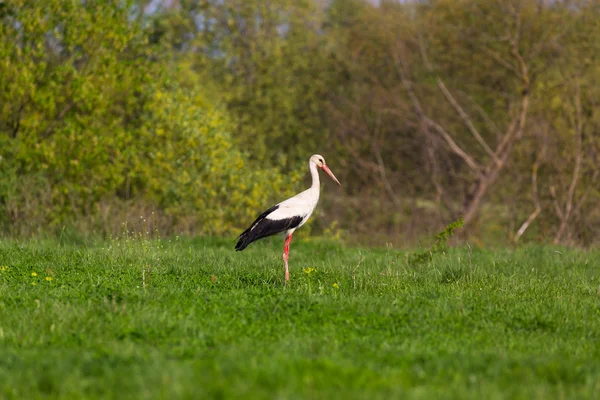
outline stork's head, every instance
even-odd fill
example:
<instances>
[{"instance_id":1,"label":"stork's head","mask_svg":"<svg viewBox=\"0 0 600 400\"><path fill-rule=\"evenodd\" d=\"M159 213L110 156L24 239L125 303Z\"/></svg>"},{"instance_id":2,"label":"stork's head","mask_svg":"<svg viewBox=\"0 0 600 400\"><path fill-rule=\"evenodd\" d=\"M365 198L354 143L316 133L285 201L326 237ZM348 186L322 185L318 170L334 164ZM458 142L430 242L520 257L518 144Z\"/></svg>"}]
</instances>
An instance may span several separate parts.
<instances>
[{"instance_id":1,"label":"stork's head","mask_svg":"<svg viewBox=\"0 0 600 400\"><path fill-rule=\"evenodd\" d=\"M314 164L319 168L323 169L329 176L332 180L334 180L337 184L341 186L341 184L325 163L325 159L320 155L316 154L312 156L311 157L309 162Z\"/></svg>"}]
</instances>

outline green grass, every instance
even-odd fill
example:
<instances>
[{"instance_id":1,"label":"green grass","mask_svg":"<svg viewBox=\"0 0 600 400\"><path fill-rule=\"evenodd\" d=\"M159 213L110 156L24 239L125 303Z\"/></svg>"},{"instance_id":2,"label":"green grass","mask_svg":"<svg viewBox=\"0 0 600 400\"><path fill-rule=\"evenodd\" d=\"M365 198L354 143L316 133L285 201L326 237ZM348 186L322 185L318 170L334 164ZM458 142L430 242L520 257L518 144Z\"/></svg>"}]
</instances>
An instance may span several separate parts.
<instances>
[{"instance_id":1,"label":"green grass","mask_svg":"<svg viewBox=\"0 0 600 400\"><path fill-rule=\"evenodd\" d=\"M82 245L62 245L57 242L0 242L0 265L9 267L0 272L0 398L28 399L39 398L359 398L370 399L411 398L536 399L600 397L600 253L531 246L518 250L479 250L455 249L421 266L409 267L404 252L389 249L363 250L315 241L297 240L291 245L291 284L284 290L280 240L255 244L242 253L234 253L231 240L120 240Z\"/></svg>"}]
</instances>

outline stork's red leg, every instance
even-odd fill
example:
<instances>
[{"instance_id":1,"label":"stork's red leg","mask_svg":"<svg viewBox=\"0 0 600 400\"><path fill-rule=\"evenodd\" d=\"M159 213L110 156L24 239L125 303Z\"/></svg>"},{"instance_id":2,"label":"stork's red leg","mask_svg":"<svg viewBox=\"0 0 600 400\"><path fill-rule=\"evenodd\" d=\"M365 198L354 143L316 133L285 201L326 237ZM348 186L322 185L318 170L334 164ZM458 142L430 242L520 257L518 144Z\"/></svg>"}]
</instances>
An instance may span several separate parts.
<instances>
[{"instance_id":1,"label":"stork's red leg","mask_svg":"<svg viewBox=\"0 0 600 400\"><path fill-rule=\"evenodd\" d=\"M286 238L284 248L283 258L285 266L285 281L284 286L286 285L289 280L289 271L288 267L289 251L290 244L292 239L292 234L294 233L290 233Z\"/></svg>"}]
</instances>

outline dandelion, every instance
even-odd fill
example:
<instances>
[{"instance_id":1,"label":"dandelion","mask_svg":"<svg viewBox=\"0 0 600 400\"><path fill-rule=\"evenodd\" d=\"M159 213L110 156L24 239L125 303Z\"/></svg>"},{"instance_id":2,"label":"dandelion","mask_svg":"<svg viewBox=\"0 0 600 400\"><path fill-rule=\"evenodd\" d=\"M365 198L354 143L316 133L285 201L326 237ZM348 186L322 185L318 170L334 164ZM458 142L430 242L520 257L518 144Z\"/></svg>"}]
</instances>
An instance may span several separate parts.
<instances>
[{"instance_id":1,"label":"dandelion","mask_svg":"<svg viewBox=\"0 0 600 400\"><path fill-rule=\"evenodd\" d=\"M6 266L0 266L0 271L4 271L9 267Z\"/></svg>"},{"instance_id":2,"label":"dandelion","mask_svg":"<svg viewBox=\"0 0 600 400\"><path fill-rule=\"evenodd\" d=\"M338 289L339 289L339 287L338 283L333 283L333 288Z\"/></svg>"},{"instance_id":3,"label":"dandelion","mask_svg":"<svg viewBox=\"0 0 600 400\"><path fill-rule=\"evenodd\" d=\"M36 277L37 275L37 273L36 272L32 272L31 275L32 277Z\"/></svg>"},{"instance_id":4,"label":"dandelion","mask_svg":"<svg viewBox=\"0 0 600 400\"><path fill-rule=\"evenodd\" d=\"M45 280L49 282L52 281L53 278L49 276L47 276L46 275Z\"/></svg>"},{"instance_id":5,"label":"dandelion","mask_svg":"<svg viewBox=\"0 0 600 400\"><path fill-rule=\"evenodd\" d=\"M304 268L303 271L305 274L310 275L312 272L317 271L313 268L309 267L308 268Z\"/></svg>"}]
</instances>

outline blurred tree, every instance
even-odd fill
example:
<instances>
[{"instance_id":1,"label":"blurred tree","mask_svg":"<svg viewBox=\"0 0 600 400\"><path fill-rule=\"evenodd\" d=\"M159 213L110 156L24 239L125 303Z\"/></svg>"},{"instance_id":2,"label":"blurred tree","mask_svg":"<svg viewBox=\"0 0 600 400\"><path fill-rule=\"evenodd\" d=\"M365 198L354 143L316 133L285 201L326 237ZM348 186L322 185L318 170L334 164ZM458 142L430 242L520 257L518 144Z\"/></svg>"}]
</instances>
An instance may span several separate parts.
<instances>
[{"instance_id":1,"label":"blurred tree","mask_svg":"<svg viewBox=\"0 0 600 400\"><path fill-rule=\"evenodd\" d=\"M245 224L241 219L249 219L253 209L264 206L277 190L281 190L277 168L244 170L248 156L236 148L229 133L231 126L225 111L219 111L194 72L183 64L178 66L162 43L149 41L155 33L135 2L107 1L92 4L60 0L46 2L12 1L4 8L0 36L0 56L2 73L0 77L0 168L2 176L0 188L0 221L9 226L21 227L25 231L57 227L95 216L100 202L146 201L153 204L166 215L188 220L185 231L218 234L231 232ZM177 218L168 229L180 229Z\"/></svg>"},{"instance_id":2,"label":"blurred tree","mask_svg":"<svg viewBox=\"0 0 600 400\"><path fill-rule=\"evenodd\" d=\"M140 89L151 77L154 66L146 62L145 39L136 20L132 19L129 4L121 1L101 2L92 7L80 2L52 0L44 2L28 1L8 1L0 30L0 59L2 63L0 80L0 154L10 169L14 183L27 176L42 176L51 199L53 219L90 209L91 205L104 195L113 192L123 181L123 149L131 142L128 138L127 124L136 124L135 119L126 117L127 110L135 107ZM27 188L34 191L40 188L39 182ZM11 218L18 219L19 215L14 212Z\"/></svg>"},{"instance_id":3,"label":"blurred tree","mask_svg":"<svg viewBox=\"0 0 600 400\"><path fill-rule=\"evenodd\" d=\"M333 148L326 142L329 137L324 120L325 102L336 83L336 70L329 36L323 31L324 9L317 2L306 0L276 0L267 2L260 0L200 0L183 3L180 12L157 14L157 39L169 41L179 52L179 58L192 63L194 69L203 75L206 80L219 84L219 98L225 102L233 118L236 141L250 152L252 159L276 164L295 169L300 161L303 167L309 154Z\"/></svg>"},{"instance_id":4,"label":"blurred tree","mask_svg":"<svg viewBox=\"0 0 600 400\"><path fill-rule=\"evenodd\" d=\"M510 221L512 210L503 206L519 200L524 192L519 188L531 167L539 152L531 146L537 123L553 124L545 114L547 87L555 85L558 70L564 84L577 74L579 60L597 40L597 8L585 2L554 2L550 4L535 1L491 2L437 0L408 5L397 2L385 2L378 8L362 2L334 2L336 9L348 22L341 25L345 59L352 74L352 87L332 103L334 132L344 143L354 162L354 172L363 184L387 194L391 208L385 214L407 215L406 209L428 208L422 201L420 208L412 199L426 200L434 195L441 222L461 216L474 228L481 210L486 204L493 209L494 220L487 219L489 225ZM580 135L576 134L564 165L579 164ZM573 209L568 199L577 192L566 182L563 209ZM559 174L568 182L577 182L580 169L576 167L573 172ZM558 238L570 212L556 212L562 222L556 226ZM514 153L530 152L534 157L516 159ZM576 127L576 113L571 112L571 126ZM407 221L398 218L397 223L408 227ZM560 113L568 112L568 108L560 107ZM373 212L381 214L377 205ZM569 132L563 126L559 132Z\"/></svg>"},{"instance_id":5,"label":"blurred tree","mask_svg":"<svg viewBox=\"0 0 600 400\"><path fill-rule=\"evenodd\" d=\"M290 194L299 176L289 176L284 179L277 168L260 168L249 165L244 153L233 143L230 133L231 124L226 113L205 99L202 91L184 89L175 84L167 88L160 84L150 86L151 99L143 109L143 124L137 137L137 151L141 159L135 161L132 175L146 187L148 197L163 210L166 215L173 218L173 227L177 231L216 235L231 234L256 217L256 211L267 206L273 201L275 193L280 197Z\"/></svg>"},{"instance_id":6,"label":"blurred tree","mask_svg":"<svg viewBox=\"0 0 600 400\"><path fill-rule=\"evenodd\" d=\"M115 221L155 210L163 219L162 232L182 231L226 235L260 208L292 191L305 173L307 156L318 151L327 156L344 184L342 196L324 196L322 210L361 240L378 242L400 239L412 242L462 215L471 237L520 240L538 239L570 244L592 244L600 240L599 174L600 148L598 103L600 39L600 9L592 1L474 0L387 1L349 0L106 0L94 2L10 0L0 4L0 224L16 233L86 220L94 221L92 228L114 232Z\"/></svg>"}]
</instances>

